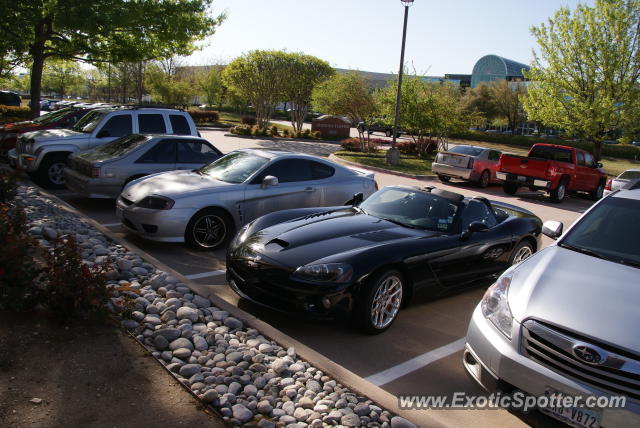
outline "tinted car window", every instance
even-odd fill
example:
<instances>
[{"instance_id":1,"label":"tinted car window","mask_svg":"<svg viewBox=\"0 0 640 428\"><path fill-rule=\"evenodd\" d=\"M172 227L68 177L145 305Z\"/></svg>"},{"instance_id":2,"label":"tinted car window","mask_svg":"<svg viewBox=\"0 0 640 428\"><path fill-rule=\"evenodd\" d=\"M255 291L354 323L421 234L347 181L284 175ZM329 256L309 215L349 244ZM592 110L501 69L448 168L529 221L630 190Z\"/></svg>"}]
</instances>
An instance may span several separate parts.
<instances>
[{"instance_id":1,"label":"tinted car window","mask_svg":"<svg viewBox=\"0 0 640 428\"><path fill-rule=\"evenodd\" d=\"M312 161L308 161L311 165L312 175L312 179L317 180L321 179L325 179L333 176L335 172L334 168L328 165L318 162Z\"/></svg>"},{"instance_id":2,"label":"tinted car window","mask_svg":"<svg viewBox=\"0 0 640 428\"><path fill-rule=\"evenodd\" d=\"M309 161L302 159L285 159L276 162L268 167L260 174L260 178L257 182L261 182L262 178L269 175L277 177L280 183L295 182L306 181L313 180L312 167Z\"/></svg>"},{"instance_id":3,"label":"tinted car window","mask_svg":"<svg viewBox=\"0 0 640 428\"><path fill-rule=\"evenodd\" d=\"M98 133L103 137L119 137L127 135L132 133L132 120L131 116L127 114L128 115L118 115L111 117L107 122L101 129Z\"/></svg>"},{"instance_id":4,"label":"tinted car window","mask_svg":"<svg viewBox=\"0 0 640 428\"><path fill-rule=\"evenodd\" d=\"M638 213L640 213L640 200L621 197L608 197L603 200L575 225L559 243L559 246L618 263L640 267L640 251L638 251L640 239L640 222L638 222Z\"/></svg>"},{"instance_id":5,"label":"tinted car window","mask_svg":"<svg viewBox=\"0 0 640 428\"><path fill-rule=\"evenodd\" d=\"M163 116L160 114L138 114L139 128L139 132L144 133L159 134L166 133L166 128Z\"/></svg>"},{"instance_id":6,"label":"tinted car window","mask_svg":"<svg viewBox=\"0 0 640 428\"><path fill-rule=\"evenodd\" d=\"M501 153L498 151L491 150L489 153L488 158L490 160L494 161L498 161L500 157Z\"/></svg>"},{"instance_id":7,"label":"tinted car window","mask_svg":"<svg viewBox=\"0 0 640 428\"><path fill-rule=\"evenodd\" d=\"M175 143L171 140L163 140L157 143L136 161L138 163L174 163L176 158L176 147Z\"/></svg>"},{"instance_id":8,"label":"tinted car window","mask_svg":"<svg viewBox=\"0 0 640 428\"><path fill-rule=\"evenodd\" d=\"M104 113L97 111L91 111L84 116L74 125L72 129L79 132L89 133L93 131L98 124L102 120Z\"/></svg>"},{"instance_id":9,"label":"tinted car window","mask_svg":"<svg viewBox=\"0 0 640 428\"><path fill-rule=\"evenodd\" d=\"M136 134L132 134L112 141L106 144L97 147L93 150L97 153L114 157L118 157L137 148L149 140L149 137Z\"/></svg>"},{"instance_id":10,"label":"tinted car window","mask_svg":"<svg viewBox=\"0 0 640 428\"><path fill-rule=\"evenodd\" d=\"M190 135L191 133L190 126L185 116L172 114L169 116L171 124L173 130L173 134L178 135Z\"/></svg>"},{"instance_id":11,"label":"tinted car window","mask_svg":"<svg viewBox=\"0 0 640 428\"><path fill-rule=\"evenodd\" d=\"M561 148L546 146L536 146L530 151L529 157L541 158L542 159L551 160L570 163L572 162L572 155L571 150Z\"/></svg>"},{"instance_id":12,"label":"tinted car window","mask_svg":"<svg viewBox=\"0 0 640 428\"><path fill-rule=\"evenodd\" d=\"M631 170L627 170L620 174L618 178L623 179L632 180L630 179L640 178L640 170L636 171Z\"/></svg>"},{"instance_id":13,"label":"tinted car window","mask_svg":"<svg viewBox=\"0 0 640 428\"><path fill-rule=\"evenodd\" d=\"M456 204L447 199L426 192L409 189L385 188L373 194L359 206L367 214L397 223L404 224L413 227L450 233L453 229L459 208Z\"/></svg>"},{"instance_id":14,"label":"tinted car window","mask_svg":"<svg viewBox=\"0 0 640 428\"><path fill-rule=\"evenodd\" d=\"M483 149L470 146L459 145L454 147L447 151L454 153L463 154L473 156L478 156L483 150Z\"/></svg>"},{"instance_id":15,"label":"tinted car window","mask_svg":"<svg viewBox=\"0 0 640 428\"><path fill-rule=\"evenodd\" d=\"M490 228L495 226L497 222L494 215L485 203L477 200L471 199L462 212L461 217L461 230L466 230L472 222L476 221L485 224Z\"/></svg>"},{"instance_id":16,"label":"tinted car window","mask_svg":"<svg viewBox=\"0 0 640 428\"><path fill-rule=\"evenodd\" d=\"M591 154L589 153L585 153L585 162L586 166L591 167L595 166L595 162Z\"/></svg>"},{"instance_id":17,"label":"tinted car window","mask_svg":"<svg viewBox=\"0 0 640 428\"><path fill-rule=\"evenodd\" d=\"M221 156L221 153L202 141L185 141L177 140L177 162L180 163L203 163L201 164L209 163L217 159Z\"/></svg>"},{"instance_id":18,"label":"tinted car window","mask_svg":"<svg viewBox=\"0 0 640 428\"><path fill-rule=\"evenodd\" d=\"M581 166L585 166L585 158L584 153L580 152L576 152L577 164Z\"/></svg>"}]
</instances>

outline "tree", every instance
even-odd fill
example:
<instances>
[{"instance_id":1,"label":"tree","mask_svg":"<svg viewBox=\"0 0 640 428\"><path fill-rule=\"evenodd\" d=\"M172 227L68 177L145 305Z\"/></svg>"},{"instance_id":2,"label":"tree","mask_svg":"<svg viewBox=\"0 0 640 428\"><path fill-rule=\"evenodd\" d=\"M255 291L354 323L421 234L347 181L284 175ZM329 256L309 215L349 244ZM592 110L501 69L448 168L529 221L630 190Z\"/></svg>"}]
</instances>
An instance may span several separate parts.
<instances>
[{"instance_id":1,"label":"tree","mask_svg":"<svg viewBox=\"0 0 640 428\"><path fill-rule=\"evenodd\" d=\"M255 107L257 124L260 128L266 128L275 108L276 103L284 98L284 81L290 77L287 73L288 54L281 51L267 51L255 50L233 60L223 71L223 80L228 89L242 99L248 100Z\"/></svg>"},{"instance_id":2,"label":"tree","mask_svg":"<svg viewBox=\"0 0 640 428\"><path fill-rule=\"evenodd\" d=\"M492 98L493 109L496 116L506 119L509 128L513 135L518 124L526 120L527 117L523 107L523 100L527 93L524 83L518 82L509 82L505 80L498 80L491 83L490 88L489 87Z\"/></svg>"},{"instance_id":3,"label":"tree","mask_svg":"<svg viewBox=\"0 0 640 428\"><path fill-rule=\"evenodd\" d=\"M474 118L464 109L459 88L454 84L428 82L416 75L407 75L402 84L399 125L402 129L409 130L418 147L418 151L420 155L428 154L430 142L435 139L443 150L447 148L449 135L464 130ZM397 88L397 79L387 87L377 92L375 98L380 113L385 116L387 122L392 123L395 115L395 104Z\"/></svg>"},{"instance_id":4,"label":"tree","mask_svg":"<svg viewBox=\"0 0 640 428\"><path fill-rule=\"evenodd\" d=\"M490 85L486 82L481 82L476 88L468 88L462 100L464 107L469 113L477 115L490 122L497 116L493 95Z\"/></svg>"},{"instance_id":5,"label":"tree","mask_svg":"<svg viewBox=\"0 0 640 428\"><path fill-rule=\"evenodd\" d=\"M532 81L523 104L530 119L540 121L549 126L561 128L594 144L593 154L597 161L601 158L602 144L607 135L619 129L629 115L638 110L639 96L638 79L640 75L639 29L640 21L640 0L596 0L594 7L579 4L573 13L567 8L560 8L548 22L531 30L538 43L539 53L534 51L533 67L524 75Z\"/></svg>"},{"instance_id":6,"label":"tree","mask_svg":"<svg viewBox=\"0 0 640 428\"><path fill-rule=\"evenodd\" d=\"M345 115L349 117L353 124L369 118L375 114L375 105L372 96L367 87L365 80L355 72L345 74L339 73L317 85L312 94L312 103L314 110L329 114L338 115Z\"/></svg>"},{"instance_id":7,"label":"tree","mask_svg":"<svg viewBox=\"0 0 640 428\"><path fill-rule=\"evenodd\" d=\"M65 60L53 60L46 63L43 70L42 82L42 86L45 91L55 93L62 99L71 90L77 89L83 80L82 76L82 72L79 66L76 62Z\"/></svg>"},{"instance_id":8,"label":"tree","mask_svg":"<svg viewBox=\"0 0 640 428\"><path fill-rule=\"evenodd\" d=\"M296 132L301 132L304 120L308 112L313 90L318 84L331 76L335 73L334 69L325 61L310 55L292 53L288 55L288 66L287 73L288 77L285 81L284 96L286 100L292 103L291 110L291 124Z\"/></svg>"},{"instance_id":9,"label":"tree","mask_svg":"<svg viewBox=\"0 0 640 428\"><path fill-rule=\"evenodd\" d=\"M109 61L115 62L144 60L169 57L175 54L189 54L196 48L193 42L213 33L225 16L209 17L208 9L213 0L157 0L153 1L107 0L26 0L17 2L10 0L0 0L0 8L3 12L0 21L0 28L4 39L0 46L2 58L18 57L23 61L31 60L31 100L38 100L40 96L43 66L46 60L58 59L79 60L94 63ZM32 102L32 115L37 116L39 112L39 102Z\"/></svg>"},{"instance_id":10,"label":"tree","mask_svg":"<svg viewBox=\"0 0 640 428\"><path fill-rule=\"evenodd\" d=\"M159 63L155 63L148 66L145 77L145 84L150 91L153 98L165 104L176 106L184 106L189 105L192 98L195 94L194 84L191 81L182 79L175 73L176 69L171 67L165 67L169 62L165 61L163 66ZM174 74L169 74L172 70Z\"/></svg>"},{"instance_id":11,"label":"tree","mask_svg":"<svg viewBox=\"0 0 640 428\"><path fill-rule=\"evenodd\" d=\"M199 74L195 79L200 90L204 93L207 104L212 105L217 104L219 110L223 103L227 90L223 80L222 74L223 66L213 65L207 70Z\"/></svg>"}]
</instances>

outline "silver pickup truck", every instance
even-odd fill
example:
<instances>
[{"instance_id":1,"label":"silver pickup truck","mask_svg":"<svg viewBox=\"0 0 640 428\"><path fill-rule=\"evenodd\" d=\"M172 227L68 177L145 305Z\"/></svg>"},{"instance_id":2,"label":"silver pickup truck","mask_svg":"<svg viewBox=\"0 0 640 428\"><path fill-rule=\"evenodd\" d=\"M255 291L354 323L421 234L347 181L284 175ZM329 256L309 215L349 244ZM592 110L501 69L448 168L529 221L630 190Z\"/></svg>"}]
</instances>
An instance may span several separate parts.
<instances>
[{"instance_id":1,"label":"silver pickup truck","mask_svg":"<svg viewBox=\"0 0 640 428\"><path fill-rule=\"evenodd\" d=\"M185 135L199 135L194 122L188 113L177 109L142 107L119 107L93 110L83 117L70 129L56 129L28 132L20 135L15 149L9 151L9 161L12 166L22 168L45 188L64 188L63 169L70 154L103 145L120 137L134 133Z\"/></svg>"}]
</instances>

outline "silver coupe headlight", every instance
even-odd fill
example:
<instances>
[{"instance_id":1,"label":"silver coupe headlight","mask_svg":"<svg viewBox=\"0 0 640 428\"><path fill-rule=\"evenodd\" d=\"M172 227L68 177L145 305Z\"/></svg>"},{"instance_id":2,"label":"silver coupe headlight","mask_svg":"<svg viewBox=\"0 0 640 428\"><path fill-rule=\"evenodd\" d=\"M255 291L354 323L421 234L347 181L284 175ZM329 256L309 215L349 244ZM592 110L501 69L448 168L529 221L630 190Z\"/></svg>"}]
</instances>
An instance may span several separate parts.
<instances>
[{"instance_id":1,"label":"silver coupe headlight","mask_svg":"<svg viewBox=\"0 0 640 428\"><path fill-rule=\"evenodd\" d=\"M481 308L483 315L495 325L497 329L511 340L511 334L513 321L513 317L508 304L508 291L512 278L512 272L507 272L498 278L496 282L487 289L481 301Z\"/></svg>"},{"instance_id":2,"label":"silver coupe headlight","mask_svg":"<svg viewBox=\"0 0 640 428\"><path fill-rule=\"evenodd\" d=\"M350 265L342 263L330 263L326 264L307 265L297 268L292 277L308 281L340 283L345 283L349 281L353 274L353 270Z\"/></svg>"},{"instance_id":3,"label":"silver coupe headlight","mask_svg":"<svg viewBox=\"0 0 640 428\"><path fill-rule=\"evenodd\" d=\"M144 208L159 210L167 210L172 208L175 203L175 201L169 198L162 196L156 195L148 196L144 198L140 201L135 204L138 206Z\"/></svg>"}]
</instances>

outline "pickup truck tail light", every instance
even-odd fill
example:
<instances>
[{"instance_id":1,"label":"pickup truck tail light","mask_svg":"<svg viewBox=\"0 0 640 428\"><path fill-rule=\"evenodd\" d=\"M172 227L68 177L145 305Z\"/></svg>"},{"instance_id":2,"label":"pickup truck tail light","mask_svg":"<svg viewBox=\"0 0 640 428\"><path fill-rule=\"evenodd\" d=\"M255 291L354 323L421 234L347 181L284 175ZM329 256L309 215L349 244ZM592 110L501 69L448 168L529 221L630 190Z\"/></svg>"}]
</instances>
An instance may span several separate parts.
<instances>
[{"instance_id":1,"label":"pickup truck tail light","mask_svg":"<svg viewBox=\"0 0 640 428\"><path fill-rule=\"evenodd\" d=\"M91 170L91 177L94 178L98 178L100 175L100 167L92 167Z\"/></svg>"},{"instance_id":2,"label":"pickup truck tail light","mask_svg":"<svg viewBox=\"0 0 640 428\"><path fill-rule=\"evenodd\" d=\"M472 169L474 165L474 159L472 158L470 158L468 162L468 166L467 167L468 169Z\"/></svg>"},{"instance_id":3,"label":"pickup truck tail light","mask_svg":"<svg viewBox=\"0 0 640 428\"><path fill-rule=\"evenodd\" d=\"M612 180L611 178L607 180L606 184L604 189L610 191L611 189L612 184Z\"/></svg>"}]
</instances>

